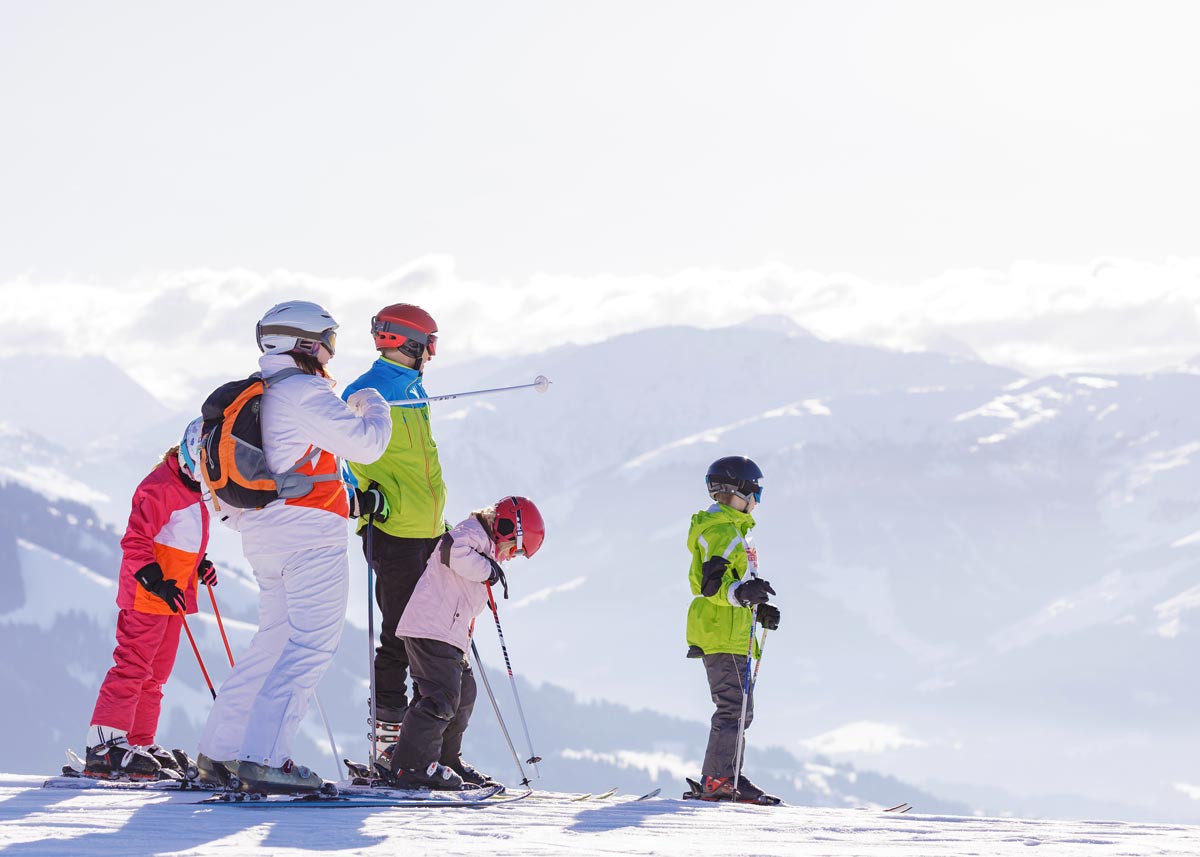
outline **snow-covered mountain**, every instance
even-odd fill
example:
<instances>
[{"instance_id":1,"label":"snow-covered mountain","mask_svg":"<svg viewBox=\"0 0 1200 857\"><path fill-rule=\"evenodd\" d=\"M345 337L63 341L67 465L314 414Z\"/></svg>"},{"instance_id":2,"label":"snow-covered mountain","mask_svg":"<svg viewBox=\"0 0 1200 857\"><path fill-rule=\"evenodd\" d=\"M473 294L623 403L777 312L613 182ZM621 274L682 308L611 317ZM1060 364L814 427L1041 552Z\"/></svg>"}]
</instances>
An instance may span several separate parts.
<instances>
[{"instance_id":1,"label":"snow-covered mountain","mask_svg":"<svg viewBox=\"0 0 1200 857\"><path fill-rule=\"evenodd\" d=\"M435 405L433 420L450 491L451 520L508 492L535 496L549 521L547 544L535 559L511 564L512 599L501 607L517 673L549 683L526 691L532 721L567 690L578 698L558 716L571 728L554 745L577 761L641 763L695 759L709 705L701 669L683 657L687 557L683 544L689 515L706 504L702 476L710 459L735 452L753 456L768 474L756 535L764 574L775 584L784 621L765 649L749 762L774 769L764 749L777 744L807 761L822 753L833 759L833 800L854 794L844 763L938 783L944 796L985 794L974 787L1004 787L1029 804L1039 793L1076 795L1076 811L1154 818L1200 818L1198 781L1184 761L1198 748L1187 717L1199 701L1185 673L1200 581L1193 580L1200 500L1192 459L1200 447L1200 415L1192 406L1200 380L1189 368L1147 376L1071 376L1031 379L969 359L826 342L775 319L720 330L664 328L522 358L429 368L431 394L525 382L542 372L556 382L545 396L527 391ZM129 492L187 419L181 415L127 447L109 446L98 462L17 431L0 436L0 467L41 491L60 474L89 489L91 474L105 474L105 519L120 522ZM364 599L351 598L351 622L338 662L334 724L347 741L361 742L358 708L365 662ZM232 570L218 591L224 614L251 622L254 591L231 539L213 549ZM617 726L620 740L590 741L608 720L631 725L642 708L668 716L659 725ZM111 617L86 642L108 657ZM499 662L493 634L485 623L478 637L486 659ZM806 763L775 753L802 782ZM53 527L38 545L63 556ZM116 563L97 555L92 571L111 575ZM71 722L85 723L91 698L76 705ZM1012 807L967 797L973 806L999 812ZM340 378L351 379L366 367L334 365ZM219 639L210 636L206 653L219 664ZM37 643L53 649L55 633L43 629ZM534 734L557 734L552 722L538 724ZM37 553L18 544L27 569ZM207 693L195 675L197 710ZM588 709L594 699L626 707ZM313 723L314 754L324 738Z\"/></svg>"}]
</instances>

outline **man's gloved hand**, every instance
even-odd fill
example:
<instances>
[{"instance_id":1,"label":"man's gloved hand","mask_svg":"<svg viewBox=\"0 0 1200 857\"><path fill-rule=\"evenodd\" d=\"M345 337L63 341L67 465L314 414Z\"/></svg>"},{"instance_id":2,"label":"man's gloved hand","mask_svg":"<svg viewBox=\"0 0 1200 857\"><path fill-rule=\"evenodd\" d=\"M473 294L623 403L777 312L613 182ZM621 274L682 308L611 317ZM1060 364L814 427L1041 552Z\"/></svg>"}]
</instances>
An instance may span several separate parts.
<instances>
[{"instance_id":1,"label":"man's gloved hand","mask_svg":"<svg viewBox=\"0 0 1200 857\"><path fill-rule=\"evenodd\" d=\"M742 606L749 606L765 604L769 601L769 595L776 594L767 580L759 578L750 578L740 583L735 591L734 596Z\"/></svg>"},{"instance_id":2,"label":"man's gloved hand","mask_svg":"<svg viewBox=\"0 0 1200 857\"><path fill-rule=\"evenodd\" d=\"M777 630L779 626L780 612L778 608L772 605L763 603L759 605L757 609L757 621L767 630Z\"/></svg>"},{"instance_id":3,"label":"man's gloved hand","mask_svg":"<svg viewBox=\"0 0 1200 857\"><path fill-rule=\"evenodd\" d=\"M207 586L217 586L217 574L214 565L205 555L198 567L198 578L199 582Z\"/></svg>"},{"instance_id":4,"label":"man's gloved hand","mask_svg":"<svg viewBox=\"0 0 1200 857\"><path fill-rule=\"evenodd\" d=\"M357 517L373 515L376 521L386 521L391 511L386 497L378 487L374 486L365 491L355 489L350 502L350 517Z\"/></svg>"},{"instance_id":5,"label":"man's gloved hand","mask_svg":"<svg viewBox=\"0 0 1200 857\"><path fill-rule=\"evenodd\" d=\"M165 579L161 568L157 562L151 562L133 574L135 578L144 589L164 601L173 612L179 612L186 609L186 602L184 593L180 591L173 580Z\"/></svg>"}]
</instances>

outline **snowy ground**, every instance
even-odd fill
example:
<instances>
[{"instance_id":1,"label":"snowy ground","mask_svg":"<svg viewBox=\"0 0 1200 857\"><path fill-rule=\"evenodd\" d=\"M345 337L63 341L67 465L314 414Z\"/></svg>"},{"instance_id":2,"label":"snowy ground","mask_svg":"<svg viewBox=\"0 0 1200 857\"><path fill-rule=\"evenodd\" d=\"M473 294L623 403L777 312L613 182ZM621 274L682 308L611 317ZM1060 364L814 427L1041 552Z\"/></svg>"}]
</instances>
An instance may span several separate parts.
<instances>
[{"instance_id":1,"label":"snowy ground","mask_svg":"<svg viewBox=\"0 0 1200 857\"><path fill-rule=\"evenodd\" d=\"M883 813L871 810L837 810L800 807L768 808L703 804L660 798L638 803L619 796L600 803L541 798L477 809L270 808L252 805L211 807L195 806L204 794L57 790L40 788L43 778L0 774L0 855L215 855L392 855L409 853L447 855L643 854L648 855L831 855L845 857L956 855L1029 855L1031 845L1048 855L1195 855L1200 853L1200 827L1099 822L1064 822Z\"/></svg>"}]
</instances>

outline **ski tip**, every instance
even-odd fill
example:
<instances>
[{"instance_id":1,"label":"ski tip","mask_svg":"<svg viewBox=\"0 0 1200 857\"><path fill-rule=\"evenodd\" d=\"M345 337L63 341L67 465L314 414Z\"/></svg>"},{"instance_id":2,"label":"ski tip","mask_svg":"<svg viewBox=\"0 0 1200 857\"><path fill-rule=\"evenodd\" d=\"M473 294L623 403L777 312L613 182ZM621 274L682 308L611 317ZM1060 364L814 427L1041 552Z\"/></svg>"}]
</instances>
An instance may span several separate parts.
<instances>
[{"instance_id":1,"label":"ski tip","mask_svg":"<svg viewBox=\"0 0 1200 857\"><path fill-rule=\"evenodd\" d=\"M635 799L635 801L642 801L651 799L661 794L662 788L656 788L649 792L646 793Z\"/></svg>"}]
</instances>

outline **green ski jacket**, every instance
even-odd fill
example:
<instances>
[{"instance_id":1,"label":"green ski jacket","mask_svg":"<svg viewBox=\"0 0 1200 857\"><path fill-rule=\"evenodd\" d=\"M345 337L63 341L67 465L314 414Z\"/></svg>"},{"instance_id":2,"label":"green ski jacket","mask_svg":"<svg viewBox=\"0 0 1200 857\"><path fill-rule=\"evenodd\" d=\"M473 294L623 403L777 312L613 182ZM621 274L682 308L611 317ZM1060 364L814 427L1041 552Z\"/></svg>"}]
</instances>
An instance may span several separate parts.
<instances>
[{"instance_id":1,"label":"green ski jacket","mask_svg":"<svg viewBox=\"0 0 1200 857\"><path fill-rule=\"evenodd\" d=\"M730 601L729 589L747 574L748 560L746 536L755 524L752 515L715 502L709 509L696 513L692 518L686 544L691 554L689 581L693 598L688 612L686 633L690 656L697 656L696 648L704 654L728 653L745 655L749 649L752 617L752 610ZM727 564L708 562L714 558L723 558ZM705 575L705 563L709 563L709 575Z\"/></svg>"},{"instance_id":2,"label":"green ski jacket","mask_svg":"<svg viewBox=\"0 0 1200 857\"><path fill-rule=\"evenodd\" d=\"M436 444L432 435L428 404L395 405L391 409L393 429L387 449L376 462L369 464L347 463L360 488L365 489L372 483L377 484L387 499L391 513L385 521L376 520L375 528L392 536L407 538L434 538L445 532L444 512L446 501L446 492ZM364 387L375 387L389 402L426 396L420 376L416 371L380 357L368 372L347 387L343 398ZM368 519L362 516L357 523L359 533L367 525Z\"/></svg>"}]
</instances>

